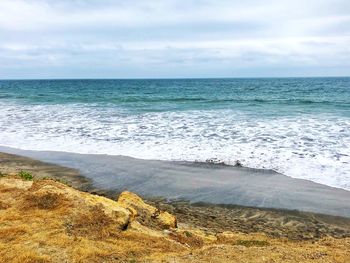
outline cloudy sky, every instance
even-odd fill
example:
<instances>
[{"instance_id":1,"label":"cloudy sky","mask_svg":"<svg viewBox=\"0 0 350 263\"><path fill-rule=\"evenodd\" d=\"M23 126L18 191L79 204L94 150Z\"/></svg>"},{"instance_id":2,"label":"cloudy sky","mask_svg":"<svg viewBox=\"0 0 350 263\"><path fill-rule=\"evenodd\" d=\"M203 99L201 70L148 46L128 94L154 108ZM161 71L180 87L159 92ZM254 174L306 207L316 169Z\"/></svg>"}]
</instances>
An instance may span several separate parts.
<instances>
[{"instance_id":1,"label":"cloudy sky","mask_svg":"<svg viewBox=\"0 0 350 263\"><path fill-rule=\"evenodd\" d=\"M350 76L350 0L242 0L161 0L157 1L79 0L0 0L0 78L153 78L176 77L237 77L312 76Z\"/></svg>"}]
</instances>

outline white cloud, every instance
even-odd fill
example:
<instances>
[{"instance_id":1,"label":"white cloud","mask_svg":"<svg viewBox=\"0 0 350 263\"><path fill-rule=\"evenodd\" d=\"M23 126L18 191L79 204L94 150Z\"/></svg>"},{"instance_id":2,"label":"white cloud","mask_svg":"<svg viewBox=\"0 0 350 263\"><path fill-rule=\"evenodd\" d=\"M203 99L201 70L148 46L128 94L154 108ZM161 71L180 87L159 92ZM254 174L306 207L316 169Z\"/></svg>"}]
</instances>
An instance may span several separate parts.
<instances>
[{"instance_id":1,"label":"white cloud","mask_svg":"<svg viewBox=\"0 0 350 263\"><path fill-rule=\"evenodd\" d=\"M184 71L180 67L186 68L186 73L194 76L221 75L223 71L234 76L230 70L244 67L253 76L263 73L274 75L276 67L285 68L287 72L297 75L316 74L318 68L321 75L331 65L333 74L350 74L349 64L350 56L350 4L345 0L278 1L274 0L222 1L201 0L183 1L168 0L158 1L114 1L80 0L73 1L33 0L1 0L0 5L0 60L7 61L0 66L0 78L30 76L33 72L27 68L44 65L48 76L65 76L68 66L71 73L70 77L74 77L74 71L80 77L98 76L117 71L123 66L130 71L122 73L134 77L145 74L149 77L181 76ZM141 64L152 65L154 71L140 71Z\"/></svg>"}]
</instances>

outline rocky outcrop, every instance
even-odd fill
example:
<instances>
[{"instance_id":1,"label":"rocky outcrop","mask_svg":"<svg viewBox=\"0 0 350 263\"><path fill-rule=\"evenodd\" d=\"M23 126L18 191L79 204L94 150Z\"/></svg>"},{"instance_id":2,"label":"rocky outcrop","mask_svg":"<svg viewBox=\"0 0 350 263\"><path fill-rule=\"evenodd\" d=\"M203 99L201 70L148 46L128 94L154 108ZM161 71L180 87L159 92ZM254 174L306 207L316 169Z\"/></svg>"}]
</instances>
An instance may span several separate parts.
<instances>
[{"instance_id":1,"label":"rocky outcrop","mask_svg":"<svg viewBox=\"0 0 350 263\"><path fill-rule=\"evenodd\" d=\"M133 193L126 191L121 193L117 202L107 198L100 196L84 193L69 187L62 187L63 185L54 181L36 181L29 197L32 201L32 205L34 202L38 208L54 208L65 203L75 203L77 206L84 207L87 211L92 208L100 209L105 215L113 220L116 229L125 230L134 220L144 227L146 227L160 230L172 228L176 228L176 217L166 212L161 211L154 207L145 203L140 197ZM22 180L17 186L27 190L32 185L26 182L28 186L24 188ZM138 225L134 223L133 226Z\"/></svg>"},{"instance_id":2,"label":"rocky outcrop","mask_svg":"<svg viewBox=\"0 0 350 263\"><path fill-rule=\"evenodd\" d=\"M155 207L147 204L140 197L133 193L126 191L121 193L117 202L107 198L100 196L82 192L74 189L63 184L52 180L26 181L14 178L8 177L1 179L1 184L3 188L14 188L23 191L23 197L25 200L23 204L24 209L33 209L31 208L51 210L50 209L66 208L68 211L75 207L79 207L83 210L87 211L99 209L109 218L112 220L115 228L121 230L125 230L130 224L137 228L152 228L158 230L177 228L176 217L166 212L161 211ZM132 224L133 221L138 222ZM73 213L73 216L78 213Z\"/></svg>"},{"instance_id":3,"label":"rocky outcrop","mask_svg":"<svg viewBox=\"0 0 350 263\"><path fill-rule=\"evenodd\" d=\"M177 228L177 222L176 217L167 212L160 211L160 210L150 205L145 203L140 197L133 193L126 191L121 193L118 199L118 204L127 209L131 212L133 218L141 224L147 226L154 228L166 229L173 228Z\"/></svg>"}]
</instances>

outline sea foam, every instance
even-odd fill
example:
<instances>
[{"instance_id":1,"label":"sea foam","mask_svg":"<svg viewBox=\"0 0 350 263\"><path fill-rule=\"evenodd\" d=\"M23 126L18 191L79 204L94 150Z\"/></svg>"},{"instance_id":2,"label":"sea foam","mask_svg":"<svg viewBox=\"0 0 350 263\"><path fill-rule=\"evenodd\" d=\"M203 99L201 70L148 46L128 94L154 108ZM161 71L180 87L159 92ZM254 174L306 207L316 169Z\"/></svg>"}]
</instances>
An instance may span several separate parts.
<instances>
[{"instance_id":1,"label":"sea foam","mask_svg":"<svg viewBox=\"0 0 350 263\"><path fill-rule=\"evenodd\" d=\"M145 159L201 161L215 158L229 164L235 164L238 159L246 167L271 169L292 177L306 179L327 185L350 190L350 119L345 116L340 116L328 113L272 116L267 115L258 117L246 111L227 109L171 111L128 113L123 108L80 103L60 105L50 104L35 105L21 104L12 101L8 102L2 101L0 107L0 144L21 149L40 150L50 150L71 152L122 155Z\"/></svg>"}]
</instances>

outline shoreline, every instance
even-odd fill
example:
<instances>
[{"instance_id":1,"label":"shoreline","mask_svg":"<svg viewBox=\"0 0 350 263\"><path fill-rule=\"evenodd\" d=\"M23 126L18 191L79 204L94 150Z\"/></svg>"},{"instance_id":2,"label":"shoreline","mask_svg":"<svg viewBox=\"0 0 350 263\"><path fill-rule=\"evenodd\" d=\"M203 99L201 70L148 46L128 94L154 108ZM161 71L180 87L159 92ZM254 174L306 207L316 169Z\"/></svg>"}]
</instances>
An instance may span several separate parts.
<instances>
[{"instance_id":1,"label":"shoreline","mask_svg":"<svg viewBox=\"0 0 350 263\"><path fill-rule=\"evenodd\" d=\"M301 179L296 179L268 170L262 170L222 165L216 165L204 163L176 162L143 160L122 156L66 153L67 152L51 152L27 151L5 147L0 147L0 151L24 156L45 162L71 168L79 171L80 175L89 180L89 189L93 189L92 192L101 193L105 195L119 193L125 190L129 190L149 199L155 199L159 197L170 201L186 200L192 203L206 203L226 205L239 205L251 207L283 209L288 210L297 210L346 217L350 217L350 204L346 201L350 199L350 192L342 189L334 188Z\"/></svg>"},{"instance_id":2,"label":"shoreline","mask_svg":"<svg viewBox=\"0 0 350 263\"><path fill-rule=\"evenodd\" d=\"M321 214L281 209L251 207L231 204L213 204L201 202L193 203L183 200L168 201L164 198L150 197L146 197L145 201L163 211L166 211L176 216L180 225L195 227L211 232L223 232L228 231L239 232L247 234L256 233L262 233L274 238L287 238L293 240L308 240L318 239L327 236L342 238L350 237L350 218ZM29 171L34 175L34 179L38 180L49 177L59 181L63 181L75 188L87 192L107 197L114 200L121 192L104 190L100 188L93 187L91 180L86 178L80 174L78 170L31 159L31 158L5 153L0 153L0 171L3 173L17 173L22 170Z\"/></svg>"},{"instance_id":3,"label":"shoreline","mask_svg":"<svg viewBox=\"0 0 350 263\"><path fill-rule=\"evenodd\" d=\"M230 205L203 203L204 202L191 203L187 200L177 200L169 201L160 197L149 197L144 201L162 210L176 215L181 225L182 224L199 227L208 231L220 232L229 231L237 231L248 234L253 233L264 233L269 236L274 237L284 237L294 240L301 240L316 239L326 236L331 236L339 238L350 237L350 218L292 210L252 207L236 205ZM115 191L109 191L94 187L91 181L80 174L78 170L39 161L26 157L10 154L0 153L0 171L8 173L14 173L24 169L34 174L36 179L40 179L49 177L69 184L74 188L87 192L100 195L105 196L113 200L120 193ZM284 225L286 221L288 224Z\"/></svg>"},{"instance_id":4,"label":"shoreline","mask_svg":"<svg viewBox=\"0 0 350 263\"><path fill-rule=\"evenodd\" d=\"M227 205L213 204L201 202L193 203L183 200L168 201L163 198L154 198L146 198L146 202L156 207L161 210L176 215L180 224L197 227L209 232L223 232L228 231L239 232L247 234L256 233L263 233L268 236L278 238L282 237L294 240L302 240L317 239L326 236L330 236L338 238L350 237L350 218L307 212L295 211L280 209L263 208L234 205ZM115 191L107 191L93 187L91 180L85 178L80 174L78 170L39 161L26 157L10 154L0 153L0 171L4 173L16 173L22 170L29 171L34 175L34 179L38 180L49 177L57 180L66 182L74 188L95 194L102 195L114 200L119 193Z\"/></svg>"},{"instance_id":5,"label":"shoreline","mask_svg":"<svg viewBox=\"0 0 350 263\"><path fill-rule=\"evenodd\" d=\"M148 162L171 163L192 166L199 166L206 167L210 169L215 168L225 167L229 168L247 170L254 172L263 173L276 174L284 176L293 180L306 181L315 184L324 186L328 188L336 189L348 192L350 192L350 189L345 188L338 186L334 186L322 183L305 178L294 177L280 172L274 169L264 168L258 168L247 166L241 164L240 160L237 160L233 163L227 163L216 158L211 158L204 161L193 160L182 160L152 159L138 157L134 157L127 155L114 154L104 153L90 153L69 151L53 150L40 150L26 149L18 148L10 146L0 145L0 153L4 153L13 154L40 160L50 162L53 164L59 165L59 163L65 163L70 164L69 156L86 156L95 157L98 159L109 158L109 157L118 159L119 158L123 158L133 160L137 160L143 162ZM71 169L77 169L76 167ZM88 176L82 176L86 178ZM68 157L67 159L64 157Z\"/></svg>"}]
</instances>

